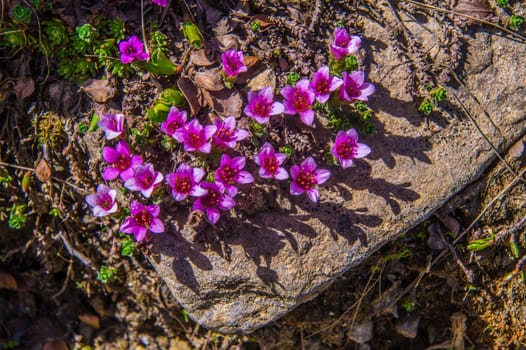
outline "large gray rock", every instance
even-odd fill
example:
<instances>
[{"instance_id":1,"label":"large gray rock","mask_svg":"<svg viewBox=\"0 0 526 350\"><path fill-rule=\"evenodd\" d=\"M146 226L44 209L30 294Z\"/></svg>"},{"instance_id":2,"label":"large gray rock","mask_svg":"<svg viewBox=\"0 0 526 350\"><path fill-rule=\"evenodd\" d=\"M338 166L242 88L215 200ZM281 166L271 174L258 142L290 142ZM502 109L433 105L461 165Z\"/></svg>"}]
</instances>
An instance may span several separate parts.
<instances>
[{"instance_id":1,"label":"large gray rock","mask_svg":"<svg viewBox=\"0 0 526 350\"><path fill-rule=\"evenodd\" d=\"M291 198L285 185L268 193L253 193L256 200L270 208L249 218L233 218L222 221L220 230L205 229L208 245L195 241L192 232L180 228L180 222L174 221L171 231L155 238L151 260L159 274L191 317L205 327L224 332L249 332L270 322L316 296L338 276L358 264L387 242L399 236L429 216L456 193L479 176L495 158L494 152L475 125L456 103L450 105L447 112L430 117L428 126L405 88L410 75L400 56L387 40L391 33L375 22L364 19L368 79L377 85L378 91L370 101L378 119L378 133L370 137L362 137L361 141L371 146L372 154L351 169L332 168L333 174L329 182L321 188L321 201L315 206L304 196ZM526 133L525 94L526 75L524 45L499 35L491 35L486 32L476 32L467 41L462 71L464 87L449 90L449 101L455 93L472 115L480 129L501 152ZM427 31L407 18L401 18L424 50L440 55L440 25L432 18L427 18Z\"/></svg>"}]
</instances>

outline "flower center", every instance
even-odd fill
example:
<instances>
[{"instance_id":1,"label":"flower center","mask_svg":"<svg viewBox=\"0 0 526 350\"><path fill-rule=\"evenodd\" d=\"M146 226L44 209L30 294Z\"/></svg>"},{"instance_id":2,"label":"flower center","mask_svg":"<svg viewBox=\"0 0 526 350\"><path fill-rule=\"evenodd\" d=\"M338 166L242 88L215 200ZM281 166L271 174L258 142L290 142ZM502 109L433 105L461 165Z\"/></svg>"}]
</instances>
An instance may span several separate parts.
<instances>
[{"instance_id":1,"label":"flower center","mask_svg":"<svg viewBox=\"0 0 526 350\"><path fill-rule=\"evenodd\" d=\"M179 176L177 175L174 182L174 188L177 192L185 194L189 193L192 186L192 184L190 180L187 176Z\"/></svg>"},{"instance_id":2,"label":"flower center","mask_svg":"<svg viewBox=\"0 0 526 350\"><path fill-rule=\"evenodd\" d=\"M336 152L340 157L344 159L348 159L353 158L354 154L354 148L352 144L352 143L347 140L342 142L337 145L336 146Z\"/></svg>"},{"instance_id":3,"label":"flower center","mask_svg":"<svg viewBox=\"0 0 526 350\"><path fill-rule=\"evenodd\" d=\"M257 115L262 117L266 117L270 115L270 111L271 107L269 102L262 98L256 100L253 105L252 108L253 113Z\"/></svg>"},{"instance_id":4,"label":"flower center","mask_svg":"<svg viewBox=\"0 0 526 350\"><path fill-rule=\"evenodd\" d=\"M197 133L190 133L188 137L188 143L191 147L196 148L197 148L201 147L204 143L204 141L201 135Z\"/></svg>"},{"instance_id":5,"label":"flower center","mask_svg":"<svg viewBox=\"0 0 526 350\"><path fill-rule=\"evenodd\" d=\"M353 80L348 80L346 86L345 85L345 90L350 97L356 97L360 95L360 91L355 81Z\"/></svg>"},{"instance_id":6,"label":"flower center","mask_svg":"<svg viewBox=\"0 0 526 350\"><path fill-rule=\"evenodd\" d=\"M292 101L291 101L293 106L295 110L299 112L303 112L309 109L310 105L310 104L307 97L305 92L304 91L300 91L296 89Z\"/></svg>"},{"instance_id":7,"label":"flower center","mask_svg":"<svg viewBox=\"0 0 526 350\"><path fill-rule=\"evenodd\" d=\"M296 179L296 183L298 183L298 185L304 189L308 189L313 188L316 184L313 173L309 171L307 171L303 168L301 168L298 174Z\"/></svg>"},{"instance_id":8,"label":"flower center","mask_svg":"<svg viewBox=\"0 0 526 350\"><path fill-rule=\"evenodd\" d=\"M318 81L316 85L316 89L319 95L320 94L321 94L325 95L330 93L330 87L329 80L327 79L323 78L319 80Z\"/></svg>"},{"instance_id":9,"label":"flower center","mask_svg":"<svg viewBox=\"0 0 526 350\"><path fill-rule=\"evenodd\" d=\"M175 120L171 122L166 126L166 128L170 134L172 134L178 129L183 126L182 124Z\"/></svg>"},{"instance_id":10,"label":"flower center","mask_svg":"<svg viewBox=\"0 0 526 350\"><path fill-rule=\"evenodd\" d=\"M113 205L113 203L110 195L106 194L101 197L100 197L97 204L105 210L110 210Z\"/></svg>"},{"instance_id":11,"label":"flower center","mask_svg":"<svg viewBox=\"0 0 526 350\"><path fill-rule=\"evenodd\" d=\"M135 215L134 217L135 221L138 225L143 227L145 228L149 228L153 219L152 215L145 209Z\"/></svg>"},{"instance_id":12,"label":"flower center","mask_svg":"<svg viewBox=\"0 0 526 350\"><path fill-rule=\"evenodd\" d=\"M129 168L131 163L129 157L127 157L124 155L120 155L117 159L114 164L114 167L120 171L123 171Z\"/></svg>"},{"instance_id":13,"label":"flower center","mask_svg":"<svg viewBox=\"0 0 526 350\"><path fill-rule=\"evenodd\" d=\"M231 57L226 60L227 62L227 64L231 70L235 71L239 69L241 66L241 62L237 59L233 57Z\"/></svg>"},{"instance_id":14,"label":"flower center","mask_svg":"<svg viewBox=\"0 0 526 350\"><path fill-rule=\"evenodd\" d=\"M217 138L226 142L234 141L235 139L235 131L236 130L223 127L218 130L215 135Z\"/></svg>"},{"instance_id":15,"label":"flower center","mask_svg":"<svg viewBox=\"0 0 526 350\"><path fill-rule=\"evenodd\" d=\"M153 184L154 180L154 174L150 172L146 172L137 177L137 180L136 178L137 183L142 189L146 189L150 188Z\"/></svg>"},{"instance_id":16,"label":"flower center","mask_svg":"<svg viewBox=\"0 0 526 350\"><path fill-rule=\"evenodd\" d=\"M219 178L223 181L228 184L235 184L238 176L239 171L238 169L234 169L231 167L227 165L228 166L224 166L217 170Z\"/></svg>"},{"instance_id":17,"label":"flower center","mask_svg":"<svg viewBox=\"0 0 526 350\"><path fill-rule=\"evenodd\" d=\"M202 201L206 207L212 208L217 207L218 204L220 199L220 194L214 190L208 189L208 193L203 198L202 196Z\"/></svg>"},{"instance_id":18,"label":"flower center","mask_svg":"<svg viewBox=\"0 0 526 350\"><path fill-rule=\"evenodd\" d=\"M269 173L274 174L277 170L279 165L277 159L274 157L265 157L263 161L263 165L264 169L268 171Z\"/></svg>"}]
</instances>

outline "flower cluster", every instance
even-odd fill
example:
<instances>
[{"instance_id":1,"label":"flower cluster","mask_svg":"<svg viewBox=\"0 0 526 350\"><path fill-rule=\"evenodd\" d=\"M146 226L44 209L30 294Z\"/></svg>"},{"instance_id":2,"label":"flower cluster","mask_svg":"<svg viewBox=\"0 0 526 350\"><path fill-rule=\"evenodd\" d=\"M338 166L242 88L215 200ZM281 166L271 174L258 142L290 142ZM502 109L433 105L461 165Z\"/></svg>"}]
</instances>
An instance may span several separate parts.
<instances>
[{"instance_id":1,"label":"flower cluster","mask_svg":"<svg viewBox=\"0 0 526 350\"><path fill-rule=\"evenodd\" d=\"M102 156L107 165L103 171L103 180L108 181L120 181L125 189L136 194L130 205L129 215L123 219L120 230L133 236L139 242L147 239L149 233L164 233L165 227L160 218L161 208L157 203L162 199L163 189L167 189L174 201L180 204L190 204L193 211L203 211L211 224L217 224L222 212L234 208L239 190L257 180L249 169L256 169L260 181L288 181L290 195L297 196L304 194L313 202L319 201L319 186L327 182L331 174L328 169L319 168L313 156L308 156L300 162L286 166L288 155L275 149L271 142L265 142L252 156L253 165L247 164L247 156L235 154L239 144L251 136L249 131L237 127L237 122L234 116L223 118L216 116L208 124L196 118L189 120L187 111L174 106L170 108L165 120L159 124L159 130L165 135L165 139L180 145L192 160L180 162L172 172L164 174L156 170L153 164L145 162L141 155L133 154L128 143L124 125L125 119L124 114L104 114L98 124L108 141L117 140L114 145L104 146ZM283 101L277 101L270 85L258 91L249 91L247 104L242 111L257 124L268 125L271 118L283 115L298 115L303 124L313 126L319 106L335 103L355 103L359 101L368 101L368 97L376 91L374 85L365 81L365 73L360 70L335 72L332 67L324 66L315 71L310 80L306 78L298 79L295 84L283 87L280 91ZM358 133L354 128L338 131L330 148L330 153L342 168L350 168L355 159L367 156L372 150L366 145L358 142ZM118 213L116 191L104 184L99 184L96 193L86 196L86 202L92 207L94 216L101 217ZM350 36L344 28L337 28L334 33L334 40L329 47L333 60L342 60L357 53L360 49L361 39L356 36ZM221 55L224 83L232 84L238 75L248 71L242 51L229 50ZM137 37L133 36L120 44L122 63L129 63L149 59ZM202 160L215 160L215 166L193 166L194 162L202 165ZM166 0L151 0L160 6L166 6ZM144 203L134 199L141 198L154 203ZM201 161L193 162L198 157Z\"/></svg>"}]
</instances>

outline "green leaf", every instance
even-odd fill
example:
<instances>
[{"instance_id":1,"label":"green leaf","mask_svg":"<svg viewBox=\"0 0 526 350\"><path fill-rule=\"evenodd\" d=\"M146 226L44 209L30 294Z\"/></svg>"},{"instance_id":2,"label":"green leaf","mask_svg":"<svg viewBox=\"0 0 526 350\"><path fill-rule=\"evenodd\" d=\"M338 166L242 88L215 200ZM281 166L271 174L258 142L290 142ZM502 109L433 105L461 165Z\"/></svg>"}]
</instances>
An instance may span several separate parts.
<instances>
[{"instance_id":1,"label":"green leaf","mask_svg":"<svg viewBox=\"0 0 526 350\"><path fill-rule=\"evenodd\" d=\"M155 51L152 55L150 60L144 66L145 69L150 72L155 74L172 75L177 73L177 66L168 58L166 56L162 51Z\"/></svg>"},{"instance_id":2,"label":"green leaf","mask_svg":"<svg viewBox=\"0 0 526 350\"><path fill-rule=\"evenodd\" d=\"M148 109L148 112L147 112L149 120L153 122L162 122L166 121L170 108L170 106L160 102L157 102L152 108Z\"/></svg>"},{"instance_id":3,"label":"green leaf","mask_svg":"<svg viewBox=\"0 0 526 350\"><path fill-rule=\"evenodd\" d=\"M187 22L183 22L183 32L185 37L190 43L194 48L199 49L202 47L203 39L203 37L197 26L193 23L189 21L185 21Z\"/></svg>"},{"instance_id":4,"label":"green leaf","mask_svg":"<svg viewBox=\"0 0 526 350\"><path fill-rule=\"evenodd\" d=\"M170 106L182 107L186 105L186 101L184 96L180 90L172 88L166 88L162 93L159 102L164 104Z\"/></svg>"}]
</instances>

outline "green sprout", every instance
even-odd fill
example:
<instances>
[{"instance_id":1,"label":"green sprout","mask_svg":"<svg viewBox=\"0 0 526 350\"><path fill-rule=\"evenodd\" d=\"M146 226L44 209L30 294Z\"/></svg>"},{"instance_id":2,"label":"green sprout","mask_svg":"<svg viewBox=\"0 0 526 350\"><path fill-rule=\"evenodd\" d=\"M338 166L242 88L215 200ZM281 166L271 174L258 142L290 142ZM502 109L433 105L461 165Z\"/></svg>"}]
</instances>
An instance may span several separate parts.
<instances>
[{"instance_id":1,"label":"green sprout","mask_svg":"<svg viewBox=\"0 0 526 350\"><path fill-rule=\"evenodd\" d=\"M443 88L441 88L431 89L430 94L431 96L435 102L436 103L438 103L444 101L447 97L446 90Z\"/></svg>"},{"instance_id":2,"label":"green sprout","mask_svg":"<svg viewBox=\"0 0 526 350\"><path fill-rule=\"evenodd\" d=\"M501 7L505 8L509 6L509 1L507 0L497 0L497 4L500 8Z\"/></svg>"},{"instance_id":3,"label":"green sprout","mask_svg":"<svg viewBox=\"0 0 526 350\"><path fill-rule=\"evenodd\" d=\"M46 39L54 46L58 46L65 45L69 42L69 38L66 26L58 19L53 19L43 23L44 28L43 31Z\"/></svg>"},{"instance_id":4,"label":"green sprout","mask_svg":"<svg viewBox=\"0 0 526 350\"><path fill-rule=\"evenodd\" d=\"M290 145L285 145L279 148L279 152L283 153L288 157L290 157L292 155L293 151L293 147Z\"/></svg>"},{"instance_id":5,"label":"green sprout","mask_svg":"<svg viewBox=\"0 0 526 350\"><path fill-rule=\"evenodd\" d=\"M519 30L521 26L522 26L524 22L524 18L520 16L516 15L512 15L509 20L508 25L509 28L513 30Z\"/></svg>"},{"instance_id":6,"label":"green sprout","mask_svg":"<svg viewBox=\"0 0 526 350\"><path fill-rule=\"evenodd\" d=\"M105 284L108 283L113 280L116 276L117 271L115 268L111 268L105 265L102 265L99 270L98 272L97 279L103 283Z\"/></svg>"},{"instance_id":7,"label":"green sprout","mask_svg":"<svg viewBox=\"0 0 526 350\"><path fill-rule=\"evenodd\" d=\"M134 239L130 236L128 235L124 235L121 241L121 256L131 257L137 253L136 243Z\"/></svg>"},{"instance_id":8,"label":"green sprout","mask_svg":"<svg viewBox=\"0 0 526 350\"><path fill-rule=\"evenodd\" d=\"M112 19L102 20L100 22L100 29L107 37L112 38L119 42L123 40L125 36L125 23L118 17Z\"/></svg>"},{"instance_id":9,"label":"green sprout","mask_svg":"<svg viewBox=\"0 0 526 350\"><path fill-rule=\"evenodd\" d=\"M426 98L420 105L418 108L418 110L426 115L430 115L432 112L435 106L431 100Z\"/></svg>"},{"instance_id":10,"label":"green sprout","mask_svg":"<svg viewBox=\"0 0 526 350\"><path fill-rule=\"evenodd\" d=\"M249 125L249 126L253 135L259 138L263 137L266 133L265 128L265 126L256 122L255 120L251 119L250 118Z\"/></svg>"},{"instance_id":11,"label":"green sprout","mask_svg":"<svg viewBox=\"0 0 526 350\"><path fill-rule=\"evenodd\" d=\"M23 31L12 25L8 26L0 32L1 36L0 46L7 47L14 49L19 49L24 47L28 43L28 39Z\"/></svg>"},{"instance_id":12,"label":"green sprout","mask_svg":"<svg viewBox=\"0 0 526 350\"><path fill-rule=\"evenodd\" d=\"M152 52L155 52L160 51L166 53L168 50L168 39L166 35L159 31L153 31L151 35L151 40L150 44Z\"/></svg>"},{"instance_id":13,"label":"green sprout","mask_svg":"<svg viewBox=\"0 0 526 350\"><path fill-rule=\"evenodd\" d=\"M416 306L416 302L410 299L407 299L400 305L409 313L415 310Z\"/></svg>"},{"instance_id":14,"label":"green sprout","mask_svg":"<svg viewBox=\"0 0 526 350\"><path fill-rule=\"evenodd\" d=\"M257 31L261 30L261 24L256 21L252 21L250 24L251 30L254 32L259 32Z\"/></svg>"},{"instance_id":15,"label":"green sprout","mask_svg":"<svg viewBox=\"0 0 526 350\"><path fill-rule=\"evenodd\" d=\"M9 215L8 226L11 228L15 229L19 229L23 228L27 220L27 215L25 212L27 208L27 206L23 204L13 204L13 206L12 207L7 209L7 210L10 214Z\"/></svg>"},{"instance_id":16,"label":"green sprout","mask_svg":"<svg viewBox=\"0 0 526 350\"><path fill-rule=\"evenodd\" d=\"M89 126L88 125L84 123L81 123L79 124L77 129L79 133L84 134L89 130Z\"/></svg>"},{"instance_id":17,"label":"green sprout","mask_svg":"<svg viewBox=\"0 0 526 350\"><path fill-rule=\"evenodd\" d=\"M294 85L297 82L301 79L301 75L295 72L292 72L288 74L287 79L288 84Z\"/></svg>"},{"instance_id":18,"label":"green sprout","mask_svg":"<svg viewBox=\"0 0 526 350\"><path fill-rule=\"evenodd\" d=\"M495 243L495 233L492 232L490 236L486 238L479 239L471 241L466 248L470 251L481 251L491 246Z\"/></svg>"},{"instance_id":19,"label":"green sprout","mask_svg":"<svg viewBox=\"0 0 526 350\"><path fill-rule=\"evenodd\" d=\"M75 30L79 38L83 41L87 43L92 44L98 39L99 35L99 34L96 28L90 24L89 25L88 23L81 26L75 28Z\"/></svg>"},{"instance_id":20,"label":"green sprout","mask_svg":"<svg viewBox=\"0 0 526 350\"><path fill-rule=\"evenodd\" d=\"M97 113L93 113L92 118L91 118L88 130L90 132L96 131L98 128L98 123L100 119L100 118Z\"/></svg>"},{"instance_id":21,"label":"green sprout","mask_svg":"<svg viewBox=\"0 0 526 350\"><path fill-rule=\"evenodd\" d=\"M0 184L3 185L4 188L6 188L10 185L13 180L13 179L10 175L7 169L3 168L0 171Z\"/></svg>"},{"instance_id":22,"label":"green sprout","mask_svg":"<svg viewBox=\"0 0 526 350\"><path fill-rule=\"evenodd\" d=\"M31 19L32 12L28 7L18 4L14 7L14 8L12 12L13 18L17 21L23 23L30 23Z\"/></svg>"}]
</instances>

